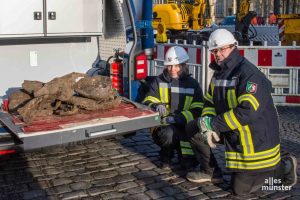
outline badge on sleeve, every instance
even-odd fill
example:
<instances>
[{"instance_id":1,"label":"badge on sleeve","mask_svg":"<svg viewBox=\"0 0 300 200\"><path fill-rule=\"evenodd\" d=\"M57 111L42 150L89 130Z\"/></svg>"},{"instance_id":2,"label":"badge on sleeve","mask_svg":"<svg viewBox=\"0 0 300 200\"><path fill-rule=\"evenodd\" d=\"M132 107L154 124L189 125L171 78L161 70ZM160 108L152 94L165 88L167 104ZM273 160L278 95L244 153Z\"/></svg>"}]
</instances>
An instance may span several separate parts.
<instances>
[{"instance_id":1,"label":"badge on sleeve","mask_svg":"<svg viewBox=\"0 0 300 200\"><path fill-rule=\"evenodd\" d=\"M257 84L249 81L247 83L246 90L247 92L252 94L256 93L257 89Z\"/></svg>"}]
</instances>

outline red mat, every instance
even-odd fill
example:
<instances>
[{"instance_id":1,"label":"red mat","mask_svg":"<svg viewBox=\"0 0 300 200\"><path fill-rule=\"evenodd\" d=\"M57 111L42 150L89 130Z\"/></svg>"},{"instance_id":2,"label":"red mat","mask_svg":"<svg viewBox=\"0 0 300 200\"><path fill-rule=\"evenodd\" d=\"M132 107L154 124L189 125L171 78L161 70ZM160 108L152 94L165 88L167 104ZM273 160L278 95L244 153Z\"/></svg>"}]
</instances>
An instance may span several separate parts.
<instances>
[{"instance_id":1,"label":"red mat","mask_svg":"<svg viewBox=\"0 0 300 200\"><path fill-rule=\"evenodd\" d=\"M21 125L23 132L27 134L42 131L57 130L62 129L61 125L85 122L96 119L103 118L107 118L111 117L122 116L132 118L153 114L153 112L148 110L143 110L135 108L132 104L121 103L118 107L109 110L103 111L86 111L74 115L66 116L56 116L58 115L49 116L38 119L33 120L30 124L26 124L17 116L13 116L13 122L17 125Z\"/></svg>"}]
</instances>

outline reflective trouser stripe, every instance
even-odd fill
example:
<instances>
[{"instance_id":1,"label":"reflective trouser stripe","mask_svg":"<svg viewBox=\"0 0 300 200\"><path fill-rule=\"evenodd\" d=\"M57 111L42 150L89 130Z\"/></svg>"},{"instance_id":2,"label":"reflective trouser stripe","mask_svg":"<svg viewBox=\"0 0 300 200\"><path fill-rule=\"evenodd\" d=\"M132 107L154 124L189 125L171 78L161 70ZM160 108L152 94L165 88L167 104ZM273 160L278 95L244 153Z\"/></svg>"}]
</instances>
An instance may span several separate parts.
<instances>
[{"instance_id":1,"label":"reflective trouser stripe","mask_svg":"<svg viewBox=\"0 0 300 200\"><path fill-rule=\"evenodd\" d=\"M191 149L181 148L181 151L183 155L194 155L193 150Z\"/></svg>"},{"instance_id":2,"label":"reflective trouser stripe","mask_svg":"<svg viewBox=\"0 0 300 200\"><path fill-rule=\"evenodd\" d=\"M181 151L183 155L194 155L192 148L189 142L185 141L180 141L180 145Z\"/></svg>"},{"instance_id":3,"label":"reflective trouser stripe","mask_svg":"<svg viewBox=\"0 0 300 200\"><path fill-rule=\"evenodd\" d=\"M191 148L191 146L189 142L185 141L180 141L180 147Z\"/></svg>"}]
</instances>

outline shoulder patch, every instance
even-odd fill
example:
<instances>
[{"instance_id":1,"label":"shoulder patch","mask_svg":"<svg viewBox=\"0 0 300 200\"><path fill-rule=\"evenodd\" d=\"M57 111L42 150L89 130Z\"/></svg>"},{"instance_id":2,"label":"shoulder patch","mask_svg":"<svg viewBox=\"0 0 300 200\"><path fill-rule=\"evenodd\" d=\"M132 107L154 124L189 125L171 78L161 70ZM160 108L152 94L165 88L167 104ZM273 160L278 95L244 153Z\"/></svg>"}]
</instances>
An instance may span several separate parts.
<instances>
[{"instance_id":1,"label":"shoulder patch","mask_svg":"<svg viewBox=\"0 0 300 200\"><path fill-rule=\"evenodd\" d=\"M252 94L256 93L258 85L255 83L248 81L246 87L246 89L247 93L251 93Z\"/></svg>"}]
</instances>

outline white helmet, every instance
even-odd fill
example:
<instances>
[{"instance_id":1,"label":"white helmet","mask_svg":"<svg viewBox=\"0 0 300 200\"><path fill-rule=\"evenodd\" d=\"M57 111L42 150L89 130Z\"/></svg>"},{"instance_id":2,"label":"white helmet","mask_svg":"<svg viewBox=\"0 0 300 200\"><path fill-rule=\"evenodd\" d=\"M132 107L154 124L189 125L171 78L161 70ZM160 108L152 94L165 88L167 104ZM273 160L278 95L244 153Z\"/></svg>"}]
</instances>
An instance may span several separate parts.
<instances>
[{"instance_id":1,"label":"white helmet","mask_svg":"<svg viewBox=\"0 0 300 200\"><path fill-rule=\"evenodd\" d=\"M231 32L225 29L218 29L214 31L213 31L210 36L208 42L208 46L209 50L212 50L223 47L227 45L237 45L237 41L236 40Z\"/></svg>"},{"instance_id":2,"label":"white helmet","mask_svg":"<svg viewBox=\"0 0 300 200\"><path fill-rule=\"evenodd\" d=\"M189 57L187 53L183 47L178 46L174 46L170 48L169 48L167 52L166 53L165 58L164 65L175 65L183 63L186 63L189 59Z\"/></svg>"}]
</instances>

